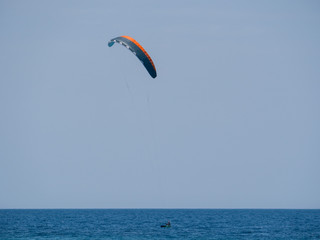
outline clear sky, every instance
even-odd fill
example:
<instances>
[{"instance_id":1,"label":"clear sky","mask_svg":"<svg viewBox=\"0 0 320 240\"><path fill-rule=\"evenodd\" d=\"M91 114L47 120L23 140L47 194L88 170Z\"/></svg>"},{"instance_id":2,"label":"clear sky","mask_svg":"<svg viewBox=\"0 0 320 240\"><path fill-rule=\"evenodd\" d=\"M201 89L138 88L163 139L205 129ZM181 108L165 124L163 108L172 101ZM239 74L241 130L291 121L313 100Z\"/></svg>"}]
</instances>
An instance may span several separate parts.
<instances>
[{"instance_id":1,"label":"clear sky","mask_svg":"<svg viewBox=\"0 0 320 240\"><path fill-rule=\"evenodd\" d=\"M320 208L320 1L197 1L149 1L46 1L0 0L0 208ZM107 45L108 40L121 35L128 35L136 39L148 52L156 65L158 77L153 80L137 58L129 51L116 43L111 49Z\"/></svg>"}]
</instances>

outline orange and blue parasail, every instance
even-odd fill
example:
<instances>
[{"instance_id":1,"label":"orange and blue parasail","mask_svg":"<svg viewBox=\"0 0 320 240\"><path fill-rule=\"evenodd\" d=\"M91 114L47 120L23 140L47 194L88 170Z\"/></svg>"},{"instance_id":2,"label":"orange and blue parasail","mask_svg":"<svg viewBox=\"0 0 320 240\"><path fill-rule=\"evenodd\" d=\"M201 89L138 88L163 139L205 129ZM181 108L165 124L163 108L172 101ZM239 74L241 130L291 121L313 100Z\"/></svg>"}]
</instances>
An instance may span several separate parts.
<instances>
[{"instance_id":1,"label":"orange and blue parasail","mask_svg":"<svg viewBox=\"0 0 320 240\"><path fill-rule=\"evenodd\" d=\"M108 42L108 46L111 47L116 42L124 46L134 53L142 63L151 76L152 78L156 78L157 74L155 66L151 58L147 52L145 50L136 40L131 37L127 36L121 36L112 39Z\"/></svg>"}]
</instances>

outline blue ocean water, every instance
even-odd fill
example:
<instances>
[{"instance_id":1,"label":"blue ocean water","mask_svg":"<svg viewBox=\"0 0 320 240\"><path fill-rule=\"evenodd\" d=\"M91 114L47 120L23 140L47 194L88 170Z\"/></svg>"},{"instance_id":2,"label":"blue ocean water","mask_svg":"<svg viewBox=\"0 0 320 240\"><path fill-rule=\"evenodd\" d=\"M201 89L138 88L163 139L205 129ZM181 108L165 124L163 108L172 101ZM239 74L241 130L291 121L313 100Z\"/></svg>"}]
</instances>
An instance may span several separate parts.
<instances>
[{"instance_id":1,"label":"blue ocean water","mask_svg":"<svg viewBox=\"0 0 320 240\"><path fill-rule=\"evenodd\" d=\"M249 210L175 209L166 210L162 209L126 209L64 210L0 210L0 239L68 239L136 239L242 239L320 239L320 210ZM161 228L160 225L165 224L169 219L172 223L172 228Z\"/></svg>"}]
</instances>

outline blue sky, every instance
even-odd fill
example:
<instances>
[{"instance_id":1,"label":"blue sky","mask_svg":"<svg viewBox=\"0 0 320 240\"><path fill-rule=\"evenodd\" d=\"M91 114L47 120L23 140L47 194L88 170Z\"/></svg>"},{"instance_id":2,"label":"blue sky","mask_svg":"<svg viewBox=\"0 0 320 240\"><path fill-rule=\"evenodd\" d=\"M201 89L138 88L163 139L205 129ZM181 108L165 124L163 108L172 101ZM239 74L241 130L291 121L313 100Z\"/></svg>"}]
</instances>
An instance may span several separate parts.
<instances>
[{"instance_id":1,"label":"blue sky","mask_svg":"<svg viewBox=\"0 0 320 240\"><path fill-rule=\"evenodd\" d=\"M2 1L0 3L0 198L0 208L320 208L320 123L320 65L320 3L316 1L37 1ZM108 39L126 34L136 39L148 52L156 65L158 78L152 79L139 61L131 52L119 45L107 46Z\"/></svg>"}]
</instances>

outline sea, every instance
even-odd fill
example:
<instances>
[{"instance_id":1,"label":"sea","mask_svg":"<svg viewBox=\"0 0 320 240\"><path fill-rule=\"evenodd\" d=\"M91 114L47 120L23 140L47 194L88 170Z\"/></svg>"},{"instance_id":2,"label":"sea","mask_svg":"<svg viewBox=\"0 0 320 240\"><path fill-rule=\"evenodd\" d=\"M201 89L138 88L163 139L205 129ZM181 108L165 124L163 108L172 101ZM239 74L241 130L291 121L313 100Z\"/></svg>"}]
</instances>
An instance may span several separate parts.
<instances>
[{"instance_id":1,"label":"sea","mask_svg":"<svg viewBox=\"0 0 320 240\"><path fill-rule=\"evenodd\" d=\"M116 239L131 240L140 239L144 240L155 239L198 239L244 239L248 240L255 239L275 240L279 239L320 239L320 210L292 210L222 209L56 209L16 210L0 210L0 239L12 240L17 239L53 239L57 240L64 239L68 240L81 239ZM161 228L160 226L167 223L171 221L171 227Z\"/></svg>"}]
</instances>

